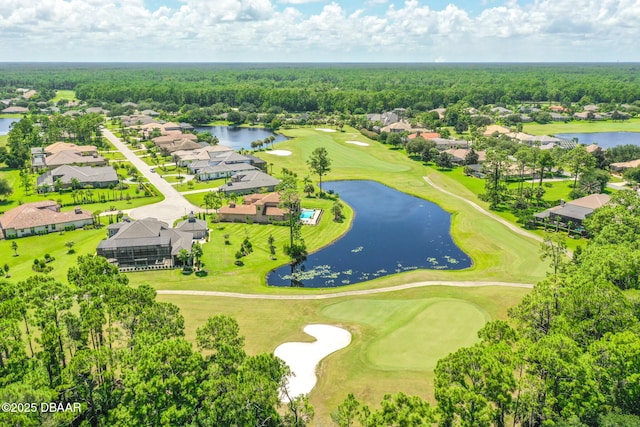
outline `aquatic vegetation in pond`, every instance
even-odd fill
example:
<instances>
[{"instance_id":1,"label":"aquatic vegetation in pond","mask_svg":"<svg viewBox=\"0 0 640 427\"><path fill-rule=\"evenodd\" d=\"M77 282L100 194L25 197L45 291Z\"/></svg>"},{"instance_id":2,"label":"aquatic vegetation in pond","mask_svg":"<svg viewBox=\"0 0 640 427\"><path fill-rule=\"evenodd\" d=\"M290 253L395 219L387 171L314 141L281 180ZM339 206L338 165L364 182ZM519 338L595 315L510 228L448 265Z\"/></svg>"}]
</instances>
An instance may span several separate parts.
<instances>
[{"instance_id":1,"label":"aquatic vegetation in pond","mask_svg":"<svg viewBox=\"0 0 640 427\"><path fill-rule=\"evenodd\" d=\"M356 214L350 230L333 244L307 256L306 260L296 266L286 265L271 272L267 278L268 284L274 286L294 286L323 287L340 286L369 280L391 274L420 269L462 269L472 266L471 258L457 247L450 236L450 215L434 203L406 194L372 181L340 181L326 183L324 188L340 194L342 200L352 206Z\"/></svg>"}]
</instances>

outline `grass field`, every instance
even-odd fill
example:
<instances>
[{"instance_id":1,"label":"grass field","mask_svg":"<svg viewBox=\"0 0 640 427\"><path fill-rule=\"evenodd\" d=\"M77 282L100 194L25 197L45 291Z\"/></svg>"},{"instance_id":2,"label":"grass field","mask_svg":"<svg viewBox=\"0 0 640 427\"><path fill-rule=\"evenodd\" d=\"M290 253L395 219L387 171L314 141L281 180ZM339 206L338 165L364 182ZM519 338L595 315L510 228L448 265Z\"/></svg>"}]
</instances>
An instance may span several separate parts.
<instances>
[{"instance_id":1,"label":"grass field","mask_svg":"<svg viewBox=\"0 0 640 427\"><path fill-rule=\"evenodd\" d=\"M478 288L459 288L435 286L385 294L325 300L293 300L289 301L216 298L193 296L159 295L158 300L176 303L185 317L186 339L194 340L196 328L204 323L208 317L217 314L231 315L238 320L241 334L246 337L246 349L251 354L273 350L281 343L291 341L313 341L302 330L305 325L312 323L327 323L344 327L352 333L353 341L348 347L329 356L318 367L318 383L311 393L311 400L316 412L313 425L330 425L329 415L350 391L361 401L375 406L386 393L402 392L433 400L433 372L428 366L434 363L436 355L476 342L475 332L489 319L505 319L507 308L516 304L526 293L527 289L490 287ZM416 339L404 353L393 352L395 346L405 345L407 339ZM415 364L410 368L399 366L403 359ZM389 343L381 354L377 349L381 341ZM460 317L449 325L444 322L456 316ZM430 327L429 320L443 317ZM371 362L371 352L376 352Z\"/></svg>"},{"instance_id":2,"label":"grass field","mask_svg":"<svg viewBox=\"0 0 640 427\"><path fill-rule=\"evenodd\" d=\"M584 121L573 121L566 123L551 123L547 124L525 123L523 127L523 132L535 135L553 135L561 133L584 133L607 132L640 132L640 118L635 118L625 121L596 121L592 122Z\"/></svg>"},{"instance_id":3,"label":"grass field","mask_svg":"<svg viewBox=\"0 0 640 427\"><path fill-rule=\"evenodd\" d=\"M50 265L54 268L50 275L59 280L66 280L68 268L76 264L77 255L94 254L98 244L106 235L106 229L101 229L67 231L38 236L33 236L10 240L0 240L0 254L2 254L1 265L8 264L10 268L9 272L12 281L24 280L34 273L32 269L33 261L37 258L42 259L45 254L49 254L56 259ZM64 244L70 241L75 242L74 248L75 254L68 254L68 249ZM11 246L12 241L18 244L18 256L14 256Z\"/></svg>"},{"instance_id":4,"label":"grass field","mask_svg":"<svg viewBox=\"0 0 640 427\"><path fill-rule=\"evenodd\" d=\"M56 92L56 96L50 101L55 102L57 102L63 99L67 100L68 101L79 101L76 97L75 91L71 90L59 90L57 91Z\"/></svg>"},{"instance_id":5,"label":"grass field","mask_svg":"<svg viewBox=\"0 0 640 427\"><path fill-rule=\"evenodd\" d=\"M158 196L144 197L144 191L136 192L137 185L131 183L128 189L122 191L107 189L91 189L93 196L94 203L80 203L77 198L75 201L70 191L42 193L37 193L34 188L27 195L20 181L19 171L6 168L0 168L0 177L6 178L14 190L13 194L9 196L7 200L0 201L0 213L16 207L20 204L45 200L51 200L60 201L61 205L65 206L69 209L78 204L87 210L92 211L100 210L105 211L114 206L116 210L123 210L130 209L148 204L155 203L163 200L163 196ZM126 200L127 194L130 198L129 202ZM102 196L104 196L104 202L100 201ZM77 190L86 192L90 190ZM35 177L34 175L32 181L35 182Z\"/></svg>"},{"instance_id":6,"label":"grass field","mask_svg":"<svg viewBox=\"0 0 640 427\"><path fill-rule=\"evenodd\" d=\"M157 299L178 304L185 319L187 338L193 340L196 328L204 323L209 316L221 313L237 318L249 352L273 351L282 342L312 340L301 331L308 323L321 322L344 326L353 333L353 342L349 347L327 357L318 368L319 382L310 395L316 411L316 423L328 424L330 412L352 391L363 402L375 405L387 393L405 392L433 399L433 366L437 358L458 347L475 342L475 333L487 319L506 318L506 310L517 303L528 290L517 288L457 288L436 286L376 295L324 300L259 300L187 296L162 295ZM355 179L372 179L404 192L436 202L452 214L452 238L475 262L471 268L457 271L415 270L349 286L348 290L377 288L427 280L490 280L534 283L543 277L549 267L538 258L539 244L532 239L515 234L496 221L480 214L463 201L449 197L427 185L423 176L428 176L440 186L475 201L475 195L452 177L410 159L402 152L367 139L351 128L345 132L327 133L308 128L282 131L293 139L277 144L275 148L292 151L292 156L280 157L261 152L256 154L273 164L276 176L284 166L302 177L310 174L305 162L316 147L326 147L332 160L332 169L324 180ZM128 277L133 285L148 283L158 289L214 290L274 294L322 294L336 290L265 287L265 275L272 269L287 262L281 247L288 237L288 228L268 225L211 224L210 241L204 245L203 261L209 273L206 277L183 275L179 270L132 273ZM303 235L310 250L320 249L347 231L353 212L347 207L344 214L348 221L336 224L327 213L317 227L303 227ZM65 257L64 243L69 236L48 235L29 238L46 243L47 249L60 265L53 270L55 274L74 259ZM105 230L92 230L76 237L78 253L93 253ZM35 255L42 253L43 247L25 245L28 239L18 239L19 251L30 250L29 265L15 266L16 274L26 274ZM249 237L255 251L243 259L244 266L234 266L235 253L244 237ZM330 209L332 200L305 197L302 207ZM276 240L277 260L270 259L266 241L271 233ZM366 141L370 146L346 144L350 140ZM0 242L0 251L6 253L7 242ZM412 348L402 347L409 340L415 340ZM223 243L228 233L230 245ZM397 314L390 317L387 310Z\"/></svg>"},{"instance_id":7,"label":"grass field","mask_svg":"<svg viewBox=\"0 0 640 427\"><path fill-rule=\"evenodd\" d=\"M376 337L367 348L364 358L372 367L385 370L402 370L429 371L434 369L438 360L461 347L472 345L478 340L477 331L489 318L479 307L465 300L434 298L420 300L407 300L385 299L375 300L355 299L334 304L323 309L322 314L338 321L365 325L374 329L371 335Z\"/></svg>"}]
</instances>

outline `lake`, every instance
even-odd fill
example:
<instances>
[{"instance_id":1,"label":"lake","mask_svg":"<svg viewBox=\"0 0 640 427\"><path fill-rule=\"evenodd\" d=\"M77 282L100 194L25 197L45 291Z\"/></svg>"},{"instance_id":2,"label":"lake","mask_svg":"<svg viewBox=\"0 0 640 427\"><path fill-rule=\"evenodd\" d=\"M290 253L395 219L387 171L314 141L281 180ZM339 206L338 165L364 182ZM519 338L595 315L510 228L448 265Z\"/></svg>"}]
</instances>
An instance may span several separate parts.
<instances>
[{"instance_id":1,"label":"lake","mask_svg":"<svg viewBox=\"0 0 640 427\"><path fill-rule=\"evenodd\" d=\"M20 120L20 118L4 118L0 117L0 136L2 135L6 135L9 133L10 127L11 124Z\"/></svg>"},{"instance_id":2,"label":"lake","mask_svg":"<svg viewBox=\"0 0 640 427\"><path fill-rule=\"evenodd\" d=\"M275 134L270 130L263 128L227 127L229 126L196 126L195 130L202 132L208 131L213 135L217 136L221 145L227 146L235 150L246 149L251 149L250 143L259 139L263 140L268 137L274 135L275 139L274 143L287 140L287 138L280 134Z\"/></svg>"},{"instance_id":3,"label":"lake","mask_svg":"<svg viewBox=\"0 0 640 427\"><path fill-rule=\"evenodd\" d=\"M600 132L598 133L568 133L556 134L557 137L569 140L573 138L578 138L578 142L582 144L589 145L596 142L601 148L610 148L621 145L640 145L640 133L636 132Z\"/></svg>"},{"instance_id":4,"label":"lake","mask_svg":"<svg viewBox=\"0 0 640 427\"><path fill-rule=\"evenodd\" d=\"M290 265L283 266L271 272L267 277L267 283L273 286L334 287L361 282L405 271L417 269L463 269L472 266L472 259L453 243L450 233L451 215L434 203L406 194L372 181L335 181L323 183L324 190L333 190L355 210L355 217L349 231L336 242L309 255L305 261L294 268ZM323 215L333 215L326 211Z\"/></svg>"}]
</instances>

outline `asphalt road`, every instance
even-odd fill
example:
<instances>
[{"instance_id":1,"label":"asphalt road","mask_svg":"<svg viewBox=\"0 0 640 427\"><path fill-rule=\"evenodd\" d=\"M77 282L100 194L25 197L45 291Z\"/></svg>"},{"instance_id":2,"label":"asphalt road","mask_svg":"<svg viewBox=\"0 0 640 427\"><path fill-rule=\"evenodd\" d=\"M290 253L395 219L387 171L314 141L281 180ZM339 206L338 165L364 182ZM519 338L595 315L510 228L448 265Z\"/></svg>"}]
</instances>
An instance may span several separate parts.
<instances>
[{"instance_id":1,"label":"asphalt road","mask_svg":"<svg viewBox=\"0 0 640 427\"><path fill-rule=\"evenodd\" d=\"M148 165L141 159L123 142L109 130L105 128L101 130L105 137L137 168L140 173L164 195L165 199L161 202L132 209L127 212L129 216L135 219L141 219L149 217L156 218L167 223L171 226L176 220L192 211L197 212L204 210L192 204L187 200L170 184L159 176L157 173L151 172L152 166Z\"/></svg>"}]
</instances>

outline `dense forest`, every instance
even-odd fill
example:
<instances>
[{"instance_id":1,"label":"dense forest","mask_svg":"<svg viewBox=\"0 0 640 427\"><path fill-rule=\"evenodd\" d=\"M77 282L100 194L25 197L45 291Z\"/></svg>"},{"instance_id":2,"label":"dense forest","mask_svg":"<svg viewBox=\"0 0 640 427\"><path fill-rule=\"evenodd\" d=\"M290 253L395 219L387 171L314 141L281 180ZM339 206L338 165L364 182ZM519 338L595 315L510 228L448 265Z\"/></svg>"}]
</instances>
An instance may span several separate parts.
<instances>
[{"instance_id":1,"label":"dense forest","mask_svg":"<svg viewBox=\"0 0 640 427\"><path fill-rule=\"evenodd\" d=\"M74 89L79 98L86 101L117 102L149 100L178 106L195 105L202 107L223 104L233 107L249 104L261 111L277 108L290 112L310 111L363 113L378 112L400 107L423 111L463 101L474 107L490 104L510 104L520 102L558 102L567 104L582 101L598 103L629 103L640 99L640 65L636 64L29 64L1 64L0 69L0 87L32 87L38 90Z\"/></svg>"}]
</instances>

